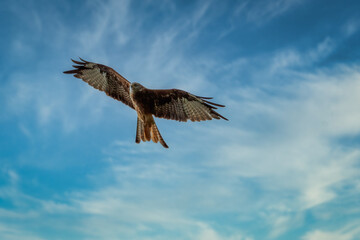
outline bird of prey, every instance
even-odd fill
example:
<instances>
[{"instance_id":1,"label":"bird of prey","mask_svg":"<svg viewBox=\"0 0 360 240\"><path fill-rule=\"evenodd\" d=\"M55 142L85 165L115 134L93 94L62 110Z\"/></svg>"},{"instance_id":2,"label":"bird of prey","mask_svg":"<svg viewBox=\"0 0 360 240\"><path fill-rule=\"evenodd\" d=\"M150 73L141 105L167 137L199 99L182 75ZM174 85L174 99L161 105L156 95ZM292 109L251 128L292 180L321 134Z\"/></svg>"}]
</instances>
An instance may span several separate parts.
<instances>
[{"instance_id":1,"label":"bird of prey","mask_svg":"<svg viewBox=\"0 0 360 240\"><path fill-rule=\"evenodd\" d=\"M224 107L226 106L207 101L213 98L197 96L185 91L177 89L163 89L159 90L146 88L139 83L135 82L131 83L113 69L104 65L84 60L80 58L81 62L71 59L77 65L73 65L74 70L64 71L65 74L74 74L74 77L79 78L86 82L91 86L98 90L103 91L109 96L122 102L132 108L137 112L137 125L135 142L147 141L160 142L164 148L168 148L158 129L153 116L157 117L185 122L188 120L195 121L199 121L217 119L229 120L215 111L216 107Z\"/></svg>"}]
</instances>

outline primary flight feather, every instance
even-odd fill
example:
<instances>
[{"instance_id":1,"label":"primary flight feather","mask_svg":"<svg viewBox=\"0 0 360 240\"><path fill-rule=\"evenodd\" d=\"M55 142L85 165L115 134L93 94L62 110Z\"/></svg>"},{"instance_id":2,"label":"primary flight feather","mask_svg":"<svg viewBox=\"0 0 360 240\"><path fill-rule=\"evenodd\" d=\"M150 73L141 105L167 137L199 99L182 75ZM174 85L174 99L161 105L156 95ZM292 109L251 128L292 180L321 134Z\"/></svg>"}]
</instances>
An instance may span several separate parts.
<instances>
[{"instance_id":1,"label":"primary flight feather","mask_svg":"<svg viewBox=\"0 0 360 240\"><path fill-rule=\"evenodd\" d=\"M182 90L176 89L167 89L161 90L149 89L136 82L131 83L126 79L110 67L100 64L86 61L80 58L81 62L70 59L77 65L73 65L74 70L64 71L65 74L74 74L74 77L79 78L98 90L103 91L109 96L122 102L137 111L136 143L143 141L147 141L160 142L164 148L168 148L159 131L154 120L153 116L168 119L186 122L188 120L195 121L199 121L217 119L229 120L215 111L216 107L224 107L226 106L207 101L211 98L197 96Z\"/></svg>"}]
</instances>

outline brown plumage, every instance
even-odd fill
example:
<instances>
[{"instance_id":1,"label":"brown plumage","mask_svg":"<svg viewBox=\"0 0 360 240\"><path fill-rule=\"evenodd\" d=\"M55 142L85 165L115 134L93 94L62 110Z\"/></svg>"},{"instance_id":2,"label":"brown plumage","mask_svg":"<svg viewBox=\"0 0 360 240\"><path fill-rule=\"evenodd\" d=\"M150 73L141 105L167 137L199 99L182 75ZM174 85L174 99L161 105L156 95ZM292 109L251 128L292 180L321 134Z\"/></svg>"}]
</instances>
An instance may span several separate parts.
<instances>
[{"instance_id":1,"label":"brown plumage","mask_svg":"<svg viewBox=\"0 0 360 240\"><path fill-rule=\"evenodd\" d=\"M159 131L154 120L153 116L168 119L186 122L187 120L196 121L200 121L216 119L220 119L229 120L213 110L218 108L226 106L207 101L212 98L197 96L182 90L177 89L155 90L146 88L140 84L135 82L131 83L113 69L104 65L86 61L80 58L81 61L72 60L76 65L72 65L75 69L63 72L66 74L74 74L74 76L83 80L93 87L104 92L109 96L124 103L130 107L136 110L138 116L137 120L136 143L143 141L148 141L159 142L166 148L168 148Z\"/></svg>"}]
</instances>

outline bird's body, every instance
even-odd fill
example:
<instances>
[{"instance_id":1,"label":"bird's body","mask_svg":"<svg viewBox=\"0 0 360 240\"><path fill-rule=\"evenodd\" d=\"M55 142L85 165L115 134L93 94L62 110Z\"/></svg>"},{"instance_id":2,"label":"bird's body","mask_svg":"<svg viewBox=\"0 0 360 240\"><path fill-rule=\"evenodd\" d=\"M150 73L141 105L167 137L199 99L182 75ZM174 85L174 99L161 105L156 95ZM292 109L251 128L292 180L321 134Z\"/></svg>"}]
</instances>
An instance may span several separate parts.
<instances>
[{"instance_id":1,"label":"bird's body","mask_svg":"<svg viewBox=\"0 0 360 240\"><path fill-rule=\"evenodd\" d=\"M135 110L137 113L137 118L136 143L143 141L147 141L160 142L166 148L168 148L159 131L154 120L154 116L156 117L186 122L188 120L195 121L199 121L215 119L221 119L228 120L215 111L216 107L223 107L225 106L207 101L212 98L200 97L179 89L163 89L159 90L146 88L140 84L135 82L131 83L113 69L104 65L86 61L82 59L80 61L71 60L78 65L73 65L74 70L65 71L66 74L74 74L75 77L80 78L95 88L104 92L111 97L124 103Z\"/></svg>"}]
</instances>

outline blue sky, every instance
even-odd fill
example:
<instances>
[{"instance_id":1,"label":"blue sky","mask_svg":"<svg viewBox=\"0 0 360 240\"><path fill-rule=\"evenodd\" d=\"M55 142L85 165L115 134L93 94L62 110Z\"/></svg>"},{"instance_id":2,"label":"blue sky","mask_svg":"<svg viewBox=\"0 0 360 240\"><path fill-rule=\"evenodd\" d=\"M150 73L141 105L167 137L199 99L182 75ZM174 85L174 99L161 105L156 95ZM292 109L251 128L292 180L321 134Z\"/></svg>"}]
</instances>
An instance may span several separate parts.
<instances>
[{"instance_id":1,"label":"blue sky","mask_svg":"<svg viewBox=\"0 0 360 240\"><path fill-rule=\"evenodd\" d=\"M31 240L57 239L147 239L252 240L276 239L323 240L354 240L360 238L360 60L360 22L358 1L299 0L247 1L19 1L4 0L0 12L0 66L0 238ZM135 144L136 114L133 110L95 90L80 80L61 73L72 68L70 58L78 57L109 65L131 81L137 81L150 88L180 88L201 96L213 96L215 102L227 105L219 112L231 120L187 123L156 119L159 129L170 148L165 150L160 144L148 143Z\"/></svg>"}]
</instances>

